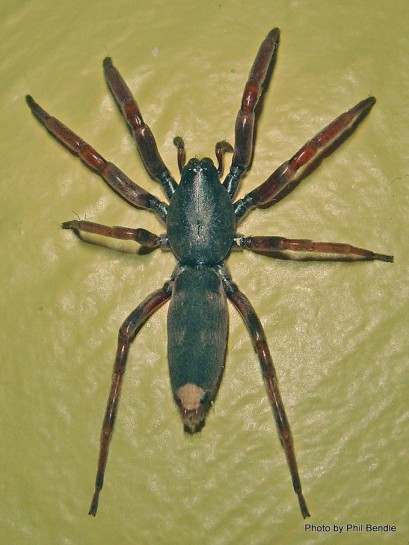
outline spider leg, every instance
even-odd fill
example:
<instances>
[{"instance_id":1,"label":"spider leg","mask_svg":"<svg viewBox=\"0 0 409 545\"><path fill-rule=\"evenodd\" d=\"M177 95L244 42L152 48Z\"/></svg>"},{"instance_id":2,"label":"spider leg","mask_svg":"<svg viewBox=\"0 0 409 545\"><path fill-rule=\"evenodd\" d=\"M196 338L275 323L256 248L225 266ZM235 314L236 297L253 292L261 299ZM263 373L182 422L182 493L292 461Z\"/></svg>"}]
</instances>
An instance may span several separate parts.
<instances>
[{"instance_id":1,"label":"spider leg","mask_svg":"<svg viewBox=\"0 0 409 545\"><path fill-rule=\"evenodd\" d=\"M162 288L152 293L130 314L121 327L119 331L117 351L113 371L111 386L101 432L101 439L100 448L95 486L95 490L90 507L89 514L95 516L97 511L99 496L103 486L104 476L108 455L109 446L116 418L117 411L126 364L129 348L135 337L150 316L164 304L171 297L172 283L168 281Z\"/></svg>"},{"instance_id":2,"label":"spider leg","mask_svg":"<svg viewBox=\"0 0 409 545\"><path fill-rule=\"evenodd\" d=\"M155 139L150 128L144 121L138 106L131 92L119 72L113 64L111 57L106 57L103 62L104 71L107 83L132 133L133 137L146 169L151 177L162 185L163 190L170 200L177 186L177 184L170 174L159 153Z\"/></svg>"},{"instance_id":3,"label":"spider leg","mask_svg":"<svg viewBox=\"0 0 409 545\"><path fill-rule=\"evenodd\" d=\"M228 276L222 274L226 293L228 297L240 314L247 327L250 334L254 349L258 357L260 363L262 374L274 416L280 440L284 449L292 480L294 489L297 495L302 516L305 518L310 516L302 491L301 481L299 476L291 431L282 400L279 389L276 373L270 353L264 331L259 319L253 307L247 298L230 279Z\"/></svg>"},{"instance_id":4,"label":"spider leg","mask_svg":"<svg viewBox=\"0 0 409 545\"><path fill-rule=\"evenodd\" d=\"M288 193L303 179L313 171L319 165L323 158L330 154L345 140L368 113L377 100L373 97L369 97L338 117L328 125L304 145L290 160L286 161L273 172L266 181L250 192L234 204L236 216L239 221L250 210L257 207L271 206Z\"/></svg>"},{"instance_id":5,"label":"spider leg","mask_svg":"<svg viewBox=\"0 0 409 545\"><path fill-rule=\"evenodd\" d=\"M353 246L346 243L318 242L306 239L291 239L275 236L253 236L251 237L242 237L237 241L237 245L242 248L274 258L299 260L340 261L369 261L378 260L388 262L393 262L393 256L375 253L369 250Z\"/></svg>"},{"instance_id":6,"label":"spider leg","mask_svg":"<svg viewBox=\"0 0 409 545\"><path fill-rule=\"evenodd\" d=\"M61 227L64 229L70 229L82 240L86 242L93 242L83 237L83 233L95 234L115 239L135 241L143 248L152 250L160 247L163 248L167 248L167 242L165 236L159 236L149 231L142 228L131 228L119 226L109 226L82 220L73 220L62 223Z\"/></svg>"},{"instance_id":7,"label":"spider leg","mask_svg":"<svg viewBox=\"0 0 409 545\"><path fill-rule=\"evenodd\" d=\"M240 179L244 175L250 164L253 152L253 135L256 118L255 109L262 93L264 82L269 71L273 68L279 41L279 29L275 28L269 32L259 49L251 69L249 75L242 97L241 107L236 118L235 131L235 142L232 162L229 174L226 177L223 184L228 192L232 200L235 197Z\"/></svg>"},{"instance_id":8,"label":"spider leg","mask_svg":"<svg viewBox=\"0 0 409 545\"><path fill-rule=\"evenodd\" d=\"M133 206L153 211L165 222L167 210L167 205L148 192L143 189L131 180L114 164L106 161L100 154L56 118L51 116L36 103L32 97L28 95L26 101L34 115L59 142L70 150L74 155L78 156L89 169L101 176L116 193Z\"/></svg>"}]
</instances>

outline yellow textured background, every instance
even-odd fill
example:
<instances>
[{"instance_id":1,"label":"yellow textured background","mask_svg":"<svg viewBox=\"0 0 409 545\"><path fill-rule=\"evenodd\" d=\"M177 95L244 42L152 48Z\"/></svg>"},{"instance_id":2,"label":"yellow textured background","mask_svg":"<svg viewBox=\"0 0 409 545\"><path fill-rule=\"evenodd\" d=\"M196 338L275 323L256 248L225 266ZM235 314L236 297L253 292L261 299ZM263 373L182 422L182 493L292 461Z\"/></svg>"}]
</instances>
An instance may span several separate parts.
<instances>
[{"instance_id":1,"label":"yellow textured background","mask_svg":"<svg viewBox=\"0 0 409 545\"><path fill-rule=\"evenodd\" d=\"M172 255L156 252L144 257L117 253L78 242L71 233L59 230L59 223L77 216L102 223L144 227L160 233L161 227L153 215L129 207L45 132L31 115L23 99L27 92L148 190L162 197L159 187L148 178L103 80L101 61L106 54L111 55L134 92L168 166L177 175L173 135L185 137L188 155L212 155L215 141L233 138L233 127L245 79L258 46L271 27L280 26L282 34L279 56L259 125L253 168L242 186L241 194L262 182L270 172L334 117L372 93L379 101L356 133L286 200L267 211L254 211L240 229L247 234L270 234L348 242L395 256L395 263L319 264L274 261L251 253L231 256L232 276L256 307L268 336L294 436L304 489L314 524L395 524L396 534L343 533L342 543L406 543L408 539L408 409L407 398L408 320L409 44L407 1L192 1L3 1L0 13L1 203L1 480L0 534L2 543L10 545L42 544L235 545L332 543L336 534L305 532L248 333L232 308L226 372L217 402L201 435L186 438L167 383L165 308L156 314L138 337L131 351L121 406L97 519L86 516L93 489L101 423L109 385L118 328L131 309L168 278L174 265Z\"/></svg>"}]
</instances>

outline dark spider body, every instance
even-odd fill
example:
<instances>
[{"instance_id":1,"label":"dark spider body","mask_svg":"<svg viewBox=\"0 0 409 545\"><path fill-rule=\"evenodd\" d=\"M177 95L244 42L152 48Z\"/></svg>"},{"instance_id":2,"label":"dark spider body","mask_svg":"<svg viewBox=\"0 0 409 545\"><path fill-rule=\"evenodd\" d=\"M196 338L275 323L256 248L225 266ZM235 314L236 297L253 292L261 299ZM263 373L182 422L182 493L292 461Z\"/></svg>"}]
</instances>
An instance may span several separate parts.
<instances>
[{"instance_id":1,"label":"dark spider body","mask_svg":"<svg viewBox=\"0 0 409 545\"><path fill-rule=\"evenodd\" d=\"M211 159L206 158L202 160L191 159L183 169L180 183L169 205L167 217L167 235L170 248L179 262L179 271L176 276L168 316L168 359L172 392L181 409L185 430L191 434L203 428L207 411L215 398L223 372L227 344L228 324L227 302L222 283L222 278L215 268L227 258L233 246L236 224L236 219L231 199L220 181L218 173Z\"/></svg>"},{"instance_id":2,"label":"dark spider body","mask_svg":"<svg viewBox=\"0 0 409 545\"><path fill-rule=\"evenodd\" d=\"M236 121L234 149L225 141L216 144L217 170L210 158L192 159L185 165L185 152L182 138L175 137L181 181L177 184L161 158L155 140L132 95L110 58L104 59L104 70L107 83L132 133L139 152L149 175L161 185L169 201L165 203L133 182L117 167L103 158L100 154L63 124L45 111L28 95L27 101L33 113L55 138L81 159L87 167L98 174L120 196L133 206L155 212L166 227L166 233L158 236L141 228L111 227L86 221L69 221L62 224L63 229L71 229L80 238L89 233L118 239L135 241L148 250L159 248L172 251L178 263L169 281L146 298L128 317L120 328L111 386L101 434L101 443L94 494L89 513L95 516L104 475L130 345L149 317L169 299L168 328L168 362L173 395L180 410L185 430L193 434L203 427L208 410L215 399L224 369L228 330L227 298L233 304L245 322L261 367L262 374L303 517L310 516L303 496L290 428L279 390L275 370L261 323L250 302L231 279L225 263L232 250L249 250L274 258L354 261L363 260L393 261L393 257L345 244L268 236L246 237L236 232L237 225L250 210L273 205L287 194L350 134L375 103L375 98L369 97L338 117L309 141L290 159L277 168L266 181L235 202L239 182L250 166L253 149L253 135L256 118L255 111L267 75L273 68L279 40L279 29L273 29L261 45L250 72ZM223 153L233 151L231 169L222 183L220 178L223 168Z\"/></svg>"},{"instance_id":3,"label":"dark spider body","mask_svg":"<svg viewBox=\"0 0 409 545\"><path fill-rule=\"evenodd\" d=\"M236 218L232 202L226 190L220 182L218 173L211 159L205 158L201 160L191 159L182 171L181 181L170 202L167 217L167 233L169 244L173 253L178 261L192 267L210 267L219 264L225 260L232 249L236 227Z\"/></svg>"}]
</instances>

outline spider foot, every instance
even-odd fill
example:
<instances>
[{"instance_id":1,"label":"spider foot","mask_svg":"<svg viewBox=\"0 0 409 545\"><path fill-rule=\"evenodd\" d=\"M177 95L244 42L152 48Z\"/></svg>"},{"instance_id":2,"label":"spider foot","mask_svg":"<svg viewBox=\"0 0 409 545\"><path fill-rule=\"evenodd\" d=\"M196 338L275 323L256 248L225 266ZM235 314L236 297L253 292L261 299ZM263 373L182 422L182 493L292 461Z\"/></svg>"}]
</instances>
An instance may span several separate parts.
<instances>
[{"instance_id":1,"label":"spider foot","mask_svg":"<svg viewBox=\"0 0 409 545\"><path fill-rule=\"evenodd\" d=\"M81 234L80 228L79 228L77 220L72 220L61 223L61 229L72 230L75 235L81 240L84 240Z\"/></svg>"},{"instance_id":2,"label":"spider foot","mask_svg":"<svg viewBox=\"0 0 409 545\"><path fill-rule=\"evenodd\" d=\"M94 493L91 504L90 509L88 514L93 516L95 517L97 512L99 499L99 494L100 490L96 490Z\"/></svg>"},{"instance_id":3,"label":"spider foot","mask_svg":"<svg viewBox=\"0 0 409 545\"><path fill-rule=\"evenodd\" d=\"M374 253L373 258L374 260L378 260L391 263L394 261L394 257L389 255L380 254Z\"/></svg>"},{"instance_id":4,"label":"spider foot","mask_svg":"<svg viewBox=\"0 0 409 545\"><path fill-rule=\"evenodd\" d=\"M73 229L75 227L75 223L73 223L77 220L70 220L72 221L67 221L62 223L61 226L62 229Z\"/></svg>"},{"instance_id":5,"label":"spider foot","mask_svg":"<svg viewBox=\"0 0 409 545\"><path fill-rule=\"evenodd\" d=\"M311 516L310 515L310 514L304 498L302 493L300 492L298 492L298 499L301 512L302 515L304 519Z\"/></svg>"}]
</instances>

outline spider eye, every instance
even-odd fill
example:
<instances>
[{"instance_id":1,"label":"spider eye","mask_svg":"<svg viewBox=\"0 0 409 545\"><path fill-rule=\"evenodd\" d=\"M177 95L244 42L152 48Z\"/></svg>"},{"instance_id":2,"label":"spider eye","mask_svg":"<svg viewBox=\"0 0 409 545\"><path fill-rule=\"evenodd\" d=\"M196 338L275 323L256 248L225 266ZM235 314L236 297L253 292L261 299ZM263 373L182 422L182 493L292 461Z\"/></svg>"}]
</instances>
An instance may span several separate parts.
<instances>
[{"instance_id":1,"label":"spider eye","mask_svg":"<svg viewBox=\"0 0 409 545\"><path fill-rule=\"evenodd\" d=\"M202 160L202 164L205 166L206 166L210 165L214 167L214 163L212 159L208 157L204 157Z\"/></svg>"}]
</instances>

